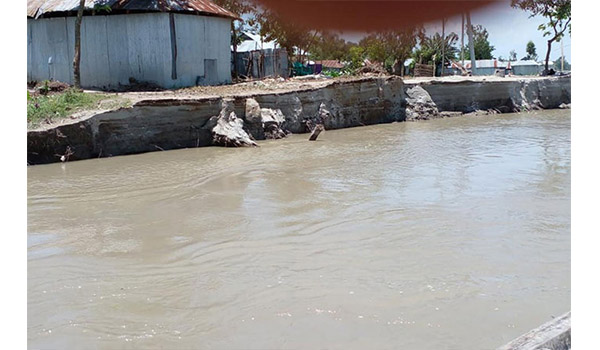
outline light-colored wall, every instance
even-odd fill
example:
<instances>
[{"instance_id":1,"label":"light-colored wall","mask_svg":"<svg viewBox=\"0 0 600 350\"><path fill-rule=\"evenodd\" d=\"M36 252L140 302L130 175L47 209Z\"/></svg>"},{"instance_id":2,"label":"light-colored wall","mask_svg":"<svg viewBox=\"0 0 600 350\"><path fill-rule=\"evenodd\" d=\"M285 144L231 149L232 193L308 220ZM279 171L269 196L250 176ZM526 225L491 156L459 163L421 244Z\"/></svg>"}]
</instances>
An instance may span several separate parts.
<instances>
[{"instance_id":1,"label":"light-colored wall","mask_svg":"<svg viewBox=\"0 0 600 350\"><path fill-rule=\"evenodd\" d=\"M172 58L169 13L138 14L99 16L85 16L82 23L81 83L83 87L104 89L119 88L119 85L128 85L130 76L141 82L151 82L166 88L175 88L195 85L197 80L203 85L226 83L231 82L230 65L230 20L225 18L178 14L174 14L177 43L177 79L172 79ZM28 81L51 79L73 83L72 63L74 52L74 17L27 19L28 68ZM211 81L204 78L204 59L216 59L216 73Z\"/></svg>"},{"instance_id":2,"label":"light-colored wall","mask_svg":"<svg viewBox=\"0 0 600 350\"><path fill-rule=\"evenodd\" d=\"M513 66L512 69L512 73L515 75L537 75L542 72L543 67L539 66L529 65L525 66Z\"/></svg>"}]
</instances>

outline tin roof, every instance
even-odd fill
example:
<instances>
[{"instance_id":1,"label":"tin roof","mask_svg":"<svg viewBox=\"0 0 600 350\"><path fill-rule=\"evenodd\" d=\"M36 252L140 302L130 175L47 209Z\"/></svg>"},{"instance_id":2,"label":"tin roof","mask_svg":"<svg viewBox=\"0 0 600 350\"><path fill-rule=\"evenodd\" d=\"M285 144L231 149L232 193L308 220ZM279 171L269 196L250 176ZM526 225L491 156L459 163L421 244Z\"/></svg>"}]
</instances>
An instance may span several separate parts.
<instances>
[{"instance_id":1,"label":"tin roof","mask_svg":"<svg viewBox=\"0 0 600 350\"><path fill-rule=\"evenodd\" d=\"M320 64L325 68L333 68L340 69L344 68L344 64L336 60L317 60L316 59L315 64Z\"/></svg>"},{"instance_id":2,"label":"tin roof","mask_svg":"<svg viewBox=\"0 0 600 350\"><path fill-rule=\"evenodd\" d=\"M109 6L113 12L121 13L125 11L142 12L177 12L201 14L232 18L236 19L240 17L208 0L85 0L85 7L90 10L97 6ZM38 18L46 14L55 13L71 13L77 11L79 4L79 0L27 0L27 17Z\"/></svg>"},{"instance_id":3,"label":"tin roof","mask_svg":"<svg viewBox=\"0 0 600 350\"><path fill-rule=\"evenodd\" d=\"M506 66L506 62L500 61L496 59L486 59L484 60L476 60L476 64L477 68L505 68ZM465 68L470 69L471 67L471 62L466 60L465 64Z\"/></svg>"},{"instance_id":4,"label":"tin roof","mask_svg":"<svg viewBox=\"0 0 600 350\"><path fill-rule=\"evenodd\" d=\"M271 49L275 49L276 45L276 41L269 41L263 40L260 35L254 34L250 32L241 32L240 36L246 39L241 42L241 43L237 45L237 52L247 52L251 51L265 49L263 50ZM233 45L232 50L233 52Z\"/></svg>"},{"instance_id":5,"label":"tin roof","mask_svg":"<svg viewBox=\"0 0 600 350\"><path fill-rule=\"evenodd\" d=\"M533 60L521 60L519 61L514 61L510 62L511 66L540 66L541 64Z\"/></svg>"}]
</instances>

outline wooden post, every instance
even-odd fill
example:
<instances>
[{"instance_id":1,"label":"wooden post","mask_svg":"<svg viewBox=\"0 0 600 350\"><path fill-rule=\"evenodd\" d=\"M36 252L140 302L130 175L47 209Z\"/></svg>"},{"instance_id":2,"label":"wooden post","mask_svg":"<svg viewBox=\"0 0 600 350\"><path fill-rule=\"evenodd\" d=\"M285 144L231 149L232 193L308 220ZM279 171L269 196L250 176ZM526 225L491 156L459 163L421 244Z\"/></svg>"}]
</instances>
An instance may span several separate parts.
<instances>
[{"instance_id":1,"label":"wooden post","mask_svg":"<svg viewBox=\"0 0 600 350\"><path fill-rule=\"evenodd\" d=\"M564 47L562 37L561 39L561 68L561 72L564 71Z\"/></svg>"},{"instance_id":2,"label":"wooden post","mask_svg":"<svg viewBox=\"0 0 600 350\"><path fill-rule=\"evenodd\" d=\"M323 124L317 124L313 130L310 136L309 141L316 141L319 135L324 129L324 128Z\"/></svg>"}]
</instances>

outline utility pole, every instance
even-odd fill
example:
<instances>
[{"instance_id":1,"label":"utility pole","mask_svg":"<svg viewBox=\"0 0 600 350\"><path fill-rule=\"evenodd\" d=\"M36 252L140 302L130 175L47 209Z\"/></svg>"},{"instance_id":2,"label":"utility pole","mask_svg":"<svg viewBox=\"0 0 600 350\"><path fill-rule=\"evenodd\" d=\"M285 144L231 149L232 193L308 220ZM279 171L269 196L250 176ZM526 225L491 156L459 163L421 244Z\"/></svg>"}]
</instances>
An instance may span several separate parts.
<instances>
[{"instance_id":1,"label":"utility pole","mask_svg":"<svg viewBox=\"0 0 600 350\"><path fill-rule=\"evenodd\" d=\"M464 68L465 63L464 60L464 37L465 17L463 12L461 15L462 20L461 31L461 63Z\"/></svg>"},{"instance_id":2,"label":"utility pole","mask_svg":"<svg viewBox=\"0 0 600 350\"><path fill-rule=\"evenodd\" d=\"M561 72L564 71L564 46L562 38L561 37L561 42L560 40L561 46Z\"/></svg>"},{"instance_id":3,"label":"utility pole","mask_svg":"<svg viewBox=\"0 0 600 350\"><path fill-rule=\"evenodd\" d=\"M477 71L475 55L474 48L473 30L471 22L470 13L470 12L466 12L467 26L467 31L469 43L470 53L471 65L472 75L477 75Z\"/></svg>"},{"instance_id":4,"label":"utility pole","mask_svg":"<svg viewBox=\"0 0 600 350\"><path fill-rule=\"evenodd\" d=\"M445 43L445 19L442 19L442 49L441 72L440 77L443 77L444 73L444 69Z\"/></svg>"}]
</instances>

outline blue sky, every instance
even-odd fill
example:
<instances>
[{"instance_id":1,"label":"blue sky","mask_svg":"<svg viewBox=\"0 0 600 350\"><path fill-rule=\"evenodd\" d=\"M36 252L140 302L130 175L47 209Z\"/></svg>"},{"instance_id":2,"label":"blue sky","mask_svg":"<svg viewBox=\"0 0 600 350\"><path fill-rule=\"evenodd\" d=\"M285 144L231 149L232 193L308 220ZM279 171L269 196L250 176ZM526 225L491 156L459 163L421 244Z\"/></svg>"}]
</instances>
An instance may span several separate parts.
<instances>
[{"instance_id":1,"label":"blue sky","mask_svg":"<svg viewBox=\"0 0 600 350\"><path fill-rule=\"evenodd\" d=\"M529 13L523 10L511 8L509 1L499 1L499 2L471 14L471 20L474 25L481 24L488 30L490 43L495 47L494 56L508 58L511 50L516 50L518 60L524 56L527 42L531 40L535 43L537 54L540 60L545 57L548 39L543 37L543 33L537 29L539 25L546 22L543 17L537 17L529 18ZM446 31L453 31L461 35L461 16L448 19L446 26ZM565 56L567 61L571 62L571 38L567 34L563 40ZM428 36L437 31L441 32L441 22L426 24L426 29ZM554 42L549 60L554 60L560 57L560 43ZM342 35L348 40L357 41L363 36L359 33L346 33ZM465 44L467 41L467 37L465 32Z\"/></svg>"}]
</instances>

